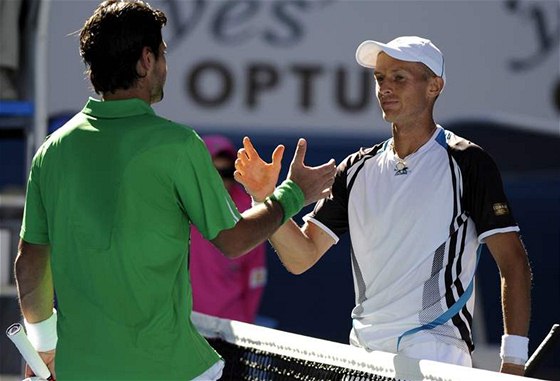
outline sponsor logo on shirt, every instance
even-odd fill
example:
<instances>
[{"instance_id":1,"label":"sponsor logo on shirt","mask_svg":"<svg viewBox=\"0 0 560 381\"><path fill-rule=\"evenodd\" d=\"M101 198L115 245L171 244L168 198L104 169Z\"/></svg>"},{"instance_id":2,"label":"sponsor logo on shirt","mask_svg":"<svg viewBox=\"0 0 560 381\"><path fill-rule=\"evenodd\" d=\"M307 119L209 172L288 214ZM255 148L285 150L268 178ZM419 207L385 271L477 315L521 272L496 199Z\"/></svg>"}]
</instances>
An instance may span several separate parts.
<instances>
[{"instance_id":1,"label":"sponsor logo on shirt","mask_svg":"<svg viewBox=\"0 0 560 381\"><path fill-rule=\"evenodd\" d=\"M505 203L494 203L493 206L494 213L496 216L500 216L504 215L509 214L509 210L507 204Z\"/></svg>"}]
</instances>

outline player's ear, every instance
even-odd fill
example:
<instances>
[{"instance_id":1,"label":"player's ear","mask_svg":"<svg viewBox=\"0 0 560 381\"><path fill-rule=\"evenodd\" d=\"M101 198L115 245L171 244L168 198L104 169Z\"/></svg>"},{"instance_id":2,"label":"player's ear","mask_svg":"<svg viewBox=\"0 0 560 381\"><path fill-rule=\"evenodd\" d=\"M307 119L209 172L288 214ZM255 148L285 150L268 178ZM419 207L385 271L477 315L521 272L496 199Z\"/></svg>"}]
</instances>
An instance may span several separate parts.
<instances>
[{"instance_id":1,"label":"player's ear","mask_svg":"<svg viewBox=\"0 0 560 381\"><path fill-rule=\"evenodd\" d=\"M140 57L137 62L136 68L137 72L140 77L145 77L149 71L152 65L155 58L153 52L149 47L145 46L142 50Z\"/></svg>"},{"instance_id":2,"label":"player's ear","mask_svg":"<svg viewBox=\"0 0 560 381\"><path fill-rule=\"evenodd\" d=\"M431 97L437 97L441 92L443 88L444 84L443 78L437 76L429 77L428 94Z\"/></svg>"}]
</instances>

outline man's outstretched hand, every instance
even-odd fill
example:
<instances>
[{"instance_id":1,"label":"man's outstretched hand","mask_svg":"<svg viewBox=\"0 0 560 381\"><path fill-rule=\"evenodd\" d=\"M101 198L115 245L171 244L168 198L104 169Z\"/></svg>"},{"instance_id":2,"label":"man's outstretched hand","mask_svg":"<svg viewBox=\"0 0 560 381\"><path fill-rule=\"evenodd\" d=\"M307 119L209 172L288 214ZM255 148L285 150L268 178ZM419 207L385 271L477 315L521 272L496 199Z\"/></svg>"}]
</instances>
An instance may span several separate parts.
<instances>
[{"instance_id":1,"label":"man's outstretched hand","mask_svg":"<svg viewBox=\"0 0 560 381\"><path fill-rule=\"evenodd\" d=\"M276 186L281 168L281 162L285 148L283 145L278 145L272 155L272 162L268 163L261 159L258 153L252 144L249 137L244 137L243 142L243 148L239 149L235 163L234 179L244 186L246 190L256 202L261 202L273 192Z\"/></svg>"},{"instance_id":2,"label":"man's outstretched hand","mask_svg":"<svg viewBox=\"0 0 560 381\"><path fill-rule=\"evenodd\" d=\"M330 195L336 172L336 167L334 159L329 160L327 163L314 167L305 166L304 162L307 148L307 143L305 139L299 138L294 156L292 160L287 178L295 182L303 191L305 198L304 205L308 205Z\"/></svg>"},{"instance_id":3,"label":"man's outstretched hand","mask_svg":"<svg viewBox=\"0 0 560 381\"><path fill-rule=\"evenodd\" d=\"M272 162L268 163L262 160L249 138L245 137L243 141L243 148L239 150L235 164L236 169L234 176L237 181L242 184L255 201L262 201L272 193L276 186L281 168L281 162L285 148L281 145L277 146L272 156ZM304 163L307 146L305 139L299 139L287 178L295 182L303 191L305 198L305 205L309 204L328 196L330 193L336 171L335 161L333 159L322 165L314 167L308 167Z\"/></svg>"}]
</instances>

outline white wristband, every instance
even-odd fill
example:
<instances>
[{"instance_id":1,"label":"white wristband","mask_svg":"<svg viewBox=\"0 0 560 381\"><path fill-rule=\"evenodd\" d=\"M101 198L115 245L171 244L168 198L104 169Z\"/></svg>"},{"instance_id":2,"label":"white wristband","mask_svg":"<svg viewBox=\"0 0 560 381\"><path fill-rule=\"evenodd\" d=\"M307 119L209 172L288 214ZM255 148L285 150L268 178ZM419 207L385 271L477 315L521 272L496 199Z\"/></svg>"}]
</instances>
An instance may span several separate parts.
<instances>
[{"instance_id":1,"label":"white wristband","mask_svg":"<svg viewBox=\"0 0 560 381\"><path fill-rule=\"evenodd\" d=\"M501 358L504 363L510 363L520 365L524 365L528 358L528 347L529 339L526 337L515 335L506 335L508 334L502 336L500 355Z\"/></svg>"},{"instance_id":2,"label":"white wristband","mask_svg":"<svg viewBox=\"0 0 560 381\"><path fill-rule=\"evenodd\" d=\"M53 309L53 314L47 319L37 323L29 323L24 318L24 324L29 341L38 352L44 352L52 350L56 348L57 340L57 313L55 309Z\"/></svg>"}]
</instances>

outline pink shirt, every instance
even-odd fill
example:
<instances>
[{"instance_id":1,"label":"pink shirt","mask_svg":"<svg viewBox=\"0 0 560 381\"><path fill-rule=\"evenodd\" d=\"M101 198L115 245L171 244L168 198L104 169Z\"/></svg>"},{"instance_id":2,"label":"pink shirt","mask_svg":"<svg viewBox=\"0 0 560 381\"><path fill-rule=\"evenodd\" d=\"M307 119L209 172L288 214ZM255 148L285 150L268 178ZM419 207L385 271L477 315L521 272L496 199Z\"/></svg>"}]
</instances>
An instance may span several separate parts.
<instances>
[{"instance_id":1,"label":"pink shirt","mask_svg":"<svg viewBox=\"0 0 560 381\"><path fill-rule=\"evenodd\" d=\"M260 245L242 257L232 259L228 258L209 242L203 238L199 231L193 225L191 233L190 260L190 271L193 296L193 310L199 312L218 317L252 323L257 315L267 276L266 271L266 251L265 244ZM235 183L229 192L239 211L242 212L251 207L251 200L242 187Z\"/></svg>"}]
</instances>

